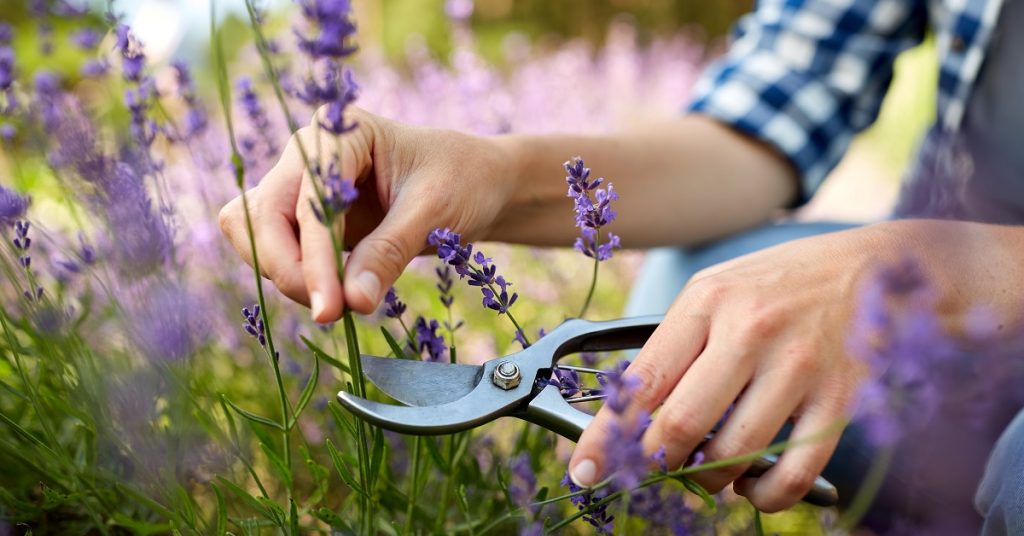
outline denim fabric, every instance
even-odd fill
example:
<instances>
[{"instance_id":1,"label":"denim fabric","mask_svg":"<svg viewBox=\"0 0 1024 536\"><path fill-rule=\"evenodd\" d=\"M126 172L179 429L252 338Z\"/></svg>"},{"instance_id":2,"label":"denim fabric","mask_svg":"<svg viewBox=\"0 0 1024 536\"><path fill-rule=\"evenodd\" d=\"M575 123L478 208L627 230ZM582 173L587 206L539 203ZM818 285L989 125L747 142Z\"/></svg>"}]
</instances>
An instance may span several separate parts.
<instances>
[{"instance_id":1,"label":"denim fabric","mask_svg":"<svg viewBox=\"0 0 1024 536\"><path fill-rule=\"evenodd\" d=\"M1011 409L993 417L989 422L927 430L910 437L897 448L885 483L864 524L880 534L899 533L953 535L977 533L982 521L977 514L985 518L985 535L1024 534L1024 412L1006 429L992 455L976 498L976 513L971 500L992 446L1016 410ZM626 316L664 313L690 277L703 268L761 249L795 239L850 229L854 225L838 223L785 223L760 228L701 247L686 250L670 248L652 250L648 255L626 307ZM831 461L823 474L838 487L842 502L852 499L870 465L875 453L855 424L847 428Z\"/></svg>"},{"instance_id":2,"label":"denim fabric","mask_svg":"<svg viewBox=\"0 0 1024 536\"><path fill-rule=\"evenodd\" d=\"M1002 434L989 458L983 479L978 488L975 500L975 508L985 519L982 534L987 536L1019 535L1024 533L1024 410L1017 416Z\"/></svg>"},{"instance_id":3,"label":"denim fabric","mask_svg":"<svg viewBox=\"0 0 1024 536\"><path fill-rule=\"evenodd\" d=\"M685 250L677 248L662 248L650 250L627 303L625 314L629 316L664 313L690 277L702 269L745 254L773 245L800 238L853 228L853 224L823 222L809 223L784 223L766 226L701 247Z\"/></svg>"}]
</instances>

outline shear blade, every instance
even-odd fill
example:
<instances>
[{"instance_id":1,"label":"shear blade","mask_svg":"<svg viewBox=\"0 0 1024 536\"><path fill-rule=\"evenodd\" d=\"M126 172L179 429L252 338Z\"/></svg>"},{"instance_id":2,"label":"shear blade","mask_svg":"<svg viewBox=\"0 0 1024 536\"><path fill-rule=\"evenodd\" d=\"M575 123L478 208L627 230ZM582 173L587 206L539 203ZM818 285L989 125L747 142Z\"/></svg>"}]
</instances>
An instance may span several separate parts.
<instances>
[{"instance_id":1,"label":"shear blade","mask_svg":"<svg viewBox=\"0 0 1024 536\"><path fill-rule=\"evenodd\" d=\"M365 376L386 395L404 404L412 406L438 406L462 398L473 390L480 381L483 368L479 366L430 362L363 355L361 361Z\"/></svg>"}]
</instances>

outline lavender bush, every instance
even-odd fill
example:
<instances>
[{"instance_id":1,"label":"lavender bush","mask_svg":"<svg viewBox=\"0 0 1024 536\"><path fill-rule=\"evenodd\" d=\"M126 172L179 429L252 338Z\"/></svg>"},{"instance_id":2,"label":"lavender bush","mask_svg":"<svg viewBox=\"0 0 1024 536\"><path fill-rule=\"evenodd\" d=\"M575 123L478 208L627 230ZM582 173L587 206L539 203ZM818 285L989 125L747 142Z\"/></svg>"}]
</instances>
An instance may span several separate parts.
<instances>
[{"instance_id":1,"label":"lavender bush","mask_svg":"<svg viewBox=\"0 0 1024 536\"><path fill-rule=\"evenodd\" d=\"M660 456L645 457L638 442L651 417L622 412L635 386L618 361L595 379L560 370L550 379L567 398L601 395L618 416L611 454L616 471L592 490L577 489L564 476L565 447L544 430L509 422L443 438L403 438L356 420L331 400L338 388L363 396L380 396L362 379L359 352L409 359L478 362L532 343L568 315L616 316L637 257L628 253L613 260L616 192L575 157L564 164L567 177L566 223L581 230L573 252L548 252L464 243L459 233L440 228L422 239L437 249L438 259L420 259L388 294L379 316L357 319L348 311L339 326L312 326L303 311L276 295L218 239L213 216L224 201L256 183L300 119L323 107L317 125L324 136L343 136L359 126L346 122L345 109L355 103L400 120L492 134L508 131L610 130L640 116L671 114L684 102L703 51L685 37L662 39L639 49L629 27L617 24L597 53L577 42L550 53L534 53L522 44L507 48L517 67L506 72L489 65L476 53L467 21L473 2L448 2L456 41L450 65L412 47L405 66L389 63L371 48L357 55L356 28L347 0L297 0L286 32L269 36L268 14L248 2L252 44L229 66L218 27L211 29L213 80L197 80L186 62L156 65L147 59L145 40L113 12L91 13L67 0L29 2L34 25L15 28L0 20L0 133L5 167L0 172L0 271L0 429L0 533L325 533L545 533L564 529L674 532L753 530L750 508L726 495L710 496L688 477L705 466L698 455L685 467L667 467ZM341 278L345 246L339 225L358 192L342 173L341 154L301 147L317 195L308 202L330 232ZM873 385L864 399L879 440L891 442L906 423L891 382L931 405L937 390L918 364L908 363L897 377ZM80 58L74 69L51 70L50 62L23 63L13 44L18 32L33 32L34 58L73 49ZM864 323L892 330L893 348L866 356L873 364L923 336L888 317L869 313ZM953 347L931 337L927 342L946 363ZM868 297L903 291L889 283L867 293ZM796 512L778 523L804 523L815 518ZM589 368L614 356L579 356ZM256 274L264 254L251 243ZM199 90L214 85L218 99Z\"/></svg>"}]
</instances>

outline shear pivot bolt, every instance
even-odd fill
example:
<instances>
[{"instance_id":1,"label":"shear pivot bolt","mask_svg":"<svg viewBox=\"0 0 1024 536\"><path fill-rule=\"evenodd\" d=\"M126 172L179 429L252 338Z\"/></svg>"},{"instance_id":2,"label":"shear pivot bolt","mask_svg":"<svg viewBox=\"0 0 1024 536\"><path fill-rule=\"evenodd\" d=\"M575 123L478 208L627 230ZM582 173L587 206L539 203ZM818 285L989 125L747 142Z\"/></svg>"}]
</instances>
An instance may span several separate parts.
<instances>
[{"instance_id":1,"label":"shear pivot bolt","mask_svg":"<svg viewBox=\"0 0 1024 536\"><path fill-rule=\"evenodd\" d=\"M498 364L494 370L492 380L495 385L505 390L510 390L518 386L521 380L521 374L517 365L509 361L503 361Z\"/></svg>"}]
</instances>

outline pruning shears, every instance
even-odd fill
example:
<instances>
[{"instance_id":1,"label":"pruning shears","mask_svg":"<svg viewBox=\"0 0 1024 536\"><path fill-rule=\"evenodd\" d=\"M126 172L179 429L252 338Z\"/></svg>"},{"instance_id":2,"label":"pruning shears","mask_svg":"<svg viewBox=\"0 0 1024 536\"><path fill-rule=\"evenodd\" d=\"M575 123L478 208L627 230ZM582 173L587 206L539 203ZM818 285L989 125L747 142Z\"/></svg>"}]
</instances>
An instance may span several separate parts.
<instances>
[{"instance_id":1,"label":"pruning shears","mask_svg":"<svg viewBox=\"0 0 1024 536\"><path fill-rule=\"evenodd\" d=\"M363 372L383 393L405 405L395 405L368 400L343 391L336 395L340 404L358 417L385 429L412 435L439 435L460 432L488 423L500 417L515 417L541 426L575 442L594 417L571 404L604 398L601 393L565 398L557 385L547 382L557 368L587 373L601 373L597 370L558 364L561 358L575 353L622 350L640 348L665 317L656 315L595 322L578 319L569 319L524 350L477 365L440 363L362 355L361 361ZM838 500L838 492L831 483L819 476L803 500L815 506L834 506ZM753 461L745 476L760 477L778 461L776 455L766 454ZM705 439L705 443L714 436L711 432Z\"/></svg>"}]
</instances>

